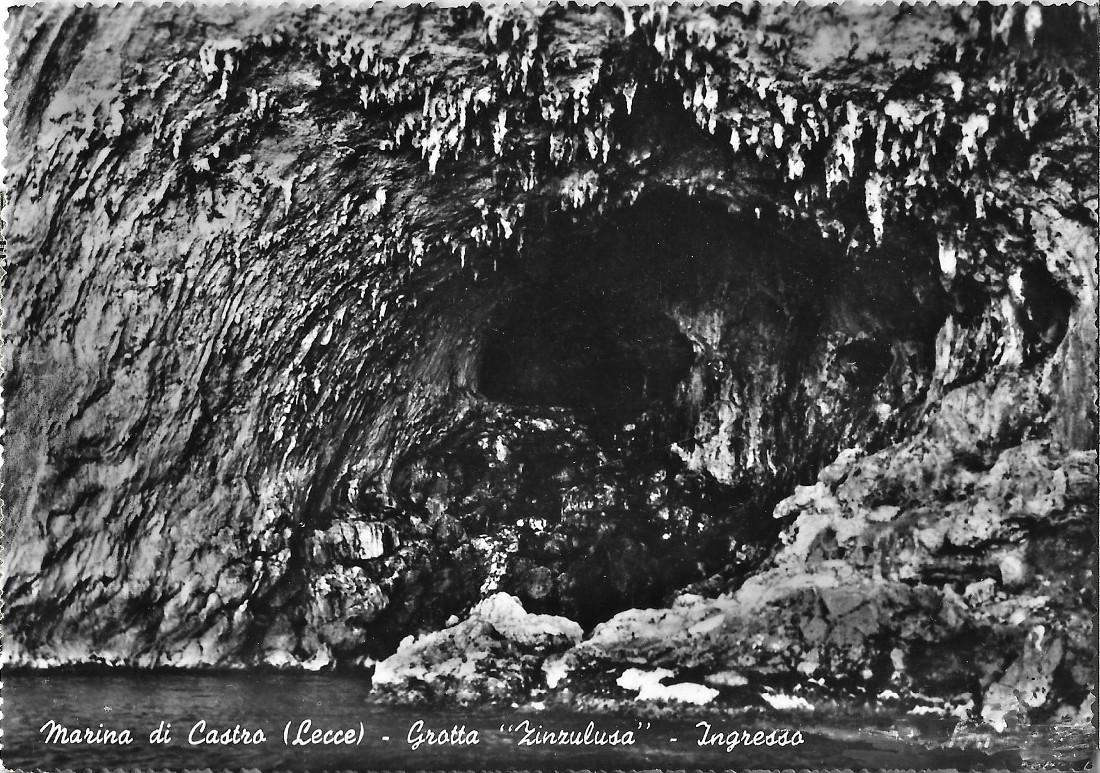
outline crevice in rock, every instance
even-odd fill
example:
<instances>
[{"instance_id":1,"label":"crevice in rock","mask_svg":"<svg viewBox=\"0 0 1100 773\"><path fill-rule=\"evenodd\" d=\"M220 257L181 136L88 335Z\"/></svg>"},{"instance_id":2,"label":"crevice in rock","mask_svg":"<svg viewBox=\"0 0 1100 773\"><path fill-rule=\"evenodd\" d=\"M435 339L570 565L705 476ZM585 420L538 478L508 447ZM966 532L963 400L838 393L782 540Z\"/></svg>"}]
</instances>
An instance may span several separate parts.
<instances>
[{"instance_id":1,"label":"crevice in rock","mask_svg":"<svg viewBox=\"0 0 1100 773\"><path fill-rule=\"evenodd\" d=\"M1020 269L1020 292L1023 302L1017 309L1017 321L1023 333L1025 351L1024 364L1029 366L1052 353L1061 342L1068 328L1070 313L1074 304L1074 296L1051 276L1045 266L1035 263L1028 263Z\"/></svg>"}]
</instances>

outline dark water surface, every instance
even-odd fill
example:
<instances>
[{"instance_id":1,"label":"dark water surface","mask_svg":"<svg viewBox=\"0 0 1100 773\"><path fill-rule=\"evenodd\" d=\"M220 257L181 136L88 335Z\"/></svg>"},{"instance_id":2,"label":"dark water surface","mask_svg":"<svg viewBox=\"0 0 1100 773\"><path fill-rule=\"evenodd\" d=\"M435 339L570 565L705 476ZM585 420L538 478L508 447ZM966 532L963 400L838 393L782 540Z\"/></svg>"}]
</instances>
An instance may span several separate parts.
<instances>
[{"instance_id":1,"label":"dark water surface","mask_svg":"<svg viewBox=\"0 0 1100 773\"><path fill-rule=\"evenodd\" d=\"M10 769L155 768L427 769L460 768L495 769L644 768L1000 768L1021 766L1021 752L948 748L925 737L922 742L904 741L899 734L839 726L832 730L822 717L803 727L806 742L796 747L699 747L698 718L652 720L624 715L584 715L557 710L489 709L475 711L399 708L370 702L368 681L353 675L268 673L198 673L174 672L86 674L69 672L4 673L3 763ZM520 746L521 733L501 732L524 719L548 729L583 729L591 719L600 730L634 731L634 746ZM129 729L135 742L125 747L95 743L47 744L39 730L50 719L71 728ZM287 722L295 726L306 718L321 729L364 728L359 745L287 747L282 736ZM479 732L479 745L452 746L424 745L413 751L407 738L415 721L423 720L426 728L450 728L456 724ZM262 729L267 740L259 745L192 745L187 734L199 719L218 732L238 725L251 730ZM789 717L769 722L728 719L716 714L708 719L715 730L800 727ZM162 721L171 724L171 743L150 745L149 734Z\"/></svg>"}]
</instances>

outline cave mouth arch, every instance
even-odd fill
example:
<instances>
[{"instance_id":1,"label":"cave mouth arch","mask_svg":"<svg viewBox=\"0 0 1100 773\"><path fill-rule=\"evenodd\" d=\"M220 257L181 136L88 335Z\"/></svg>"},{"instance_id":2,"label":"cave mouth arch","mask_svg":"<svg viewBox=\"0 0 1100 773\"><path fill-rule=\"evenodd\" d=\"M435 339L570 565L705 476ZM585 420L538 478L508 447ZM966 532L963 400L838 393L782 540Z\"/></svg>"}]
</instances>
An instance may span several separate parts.
<instances>
[{"instance_id":1,"label":"cave mouth arch","mask_svg":"<svg viewBox=\"0 0 1100 773\"><path fill-rule=\"evenodd\" d=\"M674 591L725 592L738 586L773 549L780 525L771 509L798 484L807 484L843 448L892 442L915 417L935 363L935 338L948 310L938 272L936 240L917 225L858 255L808 221L796 222L730 210L728 203L665 188L642 197L631 205L575 223L565 214L527 242L524 252L481 285L455 284L456 310L471 322L472 401L462 425L401 461L395 479L401 501L455 550L464 538L479 546L454 575L473 577L470 597L482 592L492 565L494 588L517 595L529 611L564 615L589 627L625 609L661 605Z\"/></svg>"}]
</instances>

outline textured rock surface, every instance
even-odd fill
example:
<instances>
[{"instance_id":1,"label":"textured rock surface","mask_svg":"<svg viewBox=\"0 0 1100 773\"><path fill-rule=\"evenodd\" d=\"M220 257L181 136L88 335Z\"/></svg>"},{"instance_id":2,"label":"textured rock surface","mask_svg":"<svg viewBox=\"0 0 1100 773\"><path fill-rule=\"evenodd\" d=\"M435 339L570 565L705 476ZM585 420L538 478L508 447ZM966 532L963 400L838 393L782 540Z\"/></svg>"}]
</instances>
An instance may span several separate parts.
<instances>
[{"instance_id":1,"label":"textured rock surface","mask_svg":"<svg viewBox=\"0 0 1100 773\"><path fill-rule=\"evenodd\" d=\"M925 419L911 438L873 453L849 448L776 507L773 516L785 524L775 556L734 592L711 599L684 594L667 609L626 611L601 626L565 659L573 681L592 691L590 680L606 682L640 662L703 678L735 705L774 703L777 692L796 696L804 709L820 704L899 706L911 712L979 717L998 730L1016 722L1063 720L1088 723L1095 689L1093 632L1097 454L1093 448L1077 448L1076 425L1063 421L1057 385L1078 380L1093 365L1077 359L1078 351L1095 351L1095 243L1083 228L1052 228L1042 225L1048 262L1080 290L1060 344L1042 364L1020 369L1024 355L1009 335L988 353L988 371L978 380L944 390L942 384L958 383L956 353L979 354L952 320L939 331L937 364Z\"/></svg>"},{"instance_id":2,"label":"textured rock surface","mask_svg":"<svg viewBox=\"0 0 1100 773\"><path fill-rule=\"evenodd\" d=\"M138 665L343 664L389 656L407 635L439 628L498 590L590 626L630 608L691 592L664 611L631 611L605 623L570 656L575 684L615 682L638 656L713 689L902 695L974 702L973 713L995 723L1081 704L1096 496L1096 11L1082 8L19 9L12 14L6 274L5 657L17 664L97 661Z\"/></svg>"},{"instance_id":3,"label":"textured rock surface","mask_svg":"<svg viewBox=\"0 0 1100 773\"><path fill-rule=\"evenodd\" d=\"M948 444L922 438L858 459L852 453L824 470L817 485L804 487L777 508L777 515L794 519L770 565L731 594L708 600L695 595L681 596L669 609L625 611L600 627L566 659L573 681L585 685L585 674L614 674L611 663L624 668L642 662L697 676L722 688L720 673L733 669L740 677L725 694L738 705L763 705L772 693L787 692L813 703L872 703L963 716L978 706L982 717L1003 728L1006 714L1047 720L1090 711L1092 675L1091 610L1081 600L1090 597L1093 512L1097 491L1096 452L1058 452L1046 442L1030 441L1004 450L985 463L961 460Z\"/></svg>"}]
</instances>

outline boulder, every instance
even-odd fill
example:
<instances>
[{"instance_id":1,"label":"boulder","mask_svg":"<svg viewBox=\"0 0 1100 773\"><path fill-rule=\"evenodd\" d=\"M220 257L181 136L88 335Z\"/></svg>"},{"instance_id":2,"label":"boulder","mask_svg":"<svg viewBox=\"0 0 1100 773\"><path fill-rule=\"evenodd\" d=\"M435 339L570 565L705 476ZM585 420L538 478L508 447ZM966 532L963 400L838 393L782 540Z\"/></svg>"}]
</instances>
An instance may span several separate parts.
<instances>
[{"instance_id":1,"label":"boulder","mask_svg":"<svg viewBox=\"0 0 1100 773\"><path fill-rule=\"evenodd\" d=\"M497 593L478 603L464 620L441 630L405 639L394 654L377 664L372 678L373 692L381 698L398 701L467 704L478 702L521 700L547 685L543 665L548 658L569 648L581 639L582 631L578 624L563 617L527 613L517 598L506 593Z\"/></svg>"}]
</instances>

